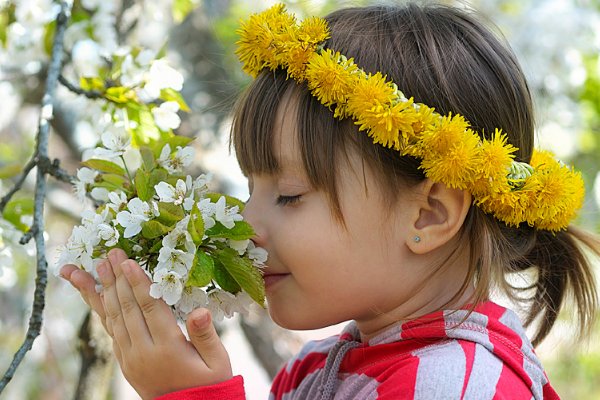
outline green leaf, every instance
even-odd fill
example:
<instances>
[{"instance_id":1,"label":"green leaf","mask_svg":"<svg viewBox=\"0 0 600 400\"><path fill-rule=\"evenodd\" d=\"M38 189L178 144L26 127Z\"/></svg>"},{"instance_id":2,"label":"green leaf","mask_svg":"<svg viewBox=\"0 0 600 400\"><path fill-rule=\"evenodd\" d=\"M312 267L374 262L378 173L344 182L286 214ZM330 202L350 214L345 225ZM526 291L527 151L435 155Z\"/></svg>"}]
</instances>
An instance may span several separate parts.
<instances>
[{"instance_id":1,"label":"green leaf","mask_svg":"<svg viewBox=\"0 0 600 400\"><path fill-rule=\"evenodd\" d=\"M216 203L219 199L220 197L224 196L226 201L226 205L230 206L231 207L237 206L240 212L244 211L245 204L244 202L234 197L227 195L219 193L215 193L209 192L204 195L204 197L209 198L210 198L212 202Z\"/></svg>"},{"instance_id":2,"label":"green leaf","mask_svg":"<svg viewBox=\"0 0 600 400\"><path fill-rule=\"evenodd\" d=\"M128 87L118 86L114 86L106 89L105 94L105 98L116 103L123 104L127 103L127 102L136 98L135 92Z\"/></svg>"},{"instance_id":3,"label":"green leaf","mask_svg":"<svg viewBox=\"0 0 600 400\"><path fill-rule=\"evenodd\" d=\"M152 171L155 167L156 166L155 162L155 158L153 153L151 149L147 146L141 146L139 149L141 154L142 160L142 164L145 170L148 171Z\"/></svg>"},{"instance_id":4,"label":"green leaf","mask_svg":"<svg viewBox=\"0 0 600 400\"><path fill-rule=\"evenodd\" d=\"M123 187L126 185L127 181L125 177L121 175L106 173L101 175L102 180L111 184L112 184L117 187Z\"/></svg>"},{"instance_id":5,"label":"green leaf","mask_svg":"<svg viewBox=\"0 0 600 400\"><path fill-rule=\"evenodd\" d=\"M144 238L151 239L161 236L171 231L171 228L162 224L162 223L156 220L152 220L146 221L142 224L142 235Z\"/></svg>"},{"instance_id":6,"label":"green leaf","mask_svg":"<svg viewBox=\"0 0 600 400\"><path fill-rule=\"evenodd\" d=\"M238 293L241 289L241 287L234 278L228 271L228 269L224 266L222 261L218 258L214 260L214 278L221 288L231 293Z\"/></svg>"},{"instance_id":7,"label":"green leaf","mask_svg":"<svg viewBox=\"0 0 600 400\"><path fill-rule=\"evenodd\" d=\"M225 248L217 251L215 255L220 264L244 291L248 293L252 299L262 306L264 306L265 293L264 282L260 270L252 265L252 261L247 258L239 256L238 252L230 248ZM223 289L228 290L224 286Z\"/></svg>"},{"instance_id":8,"label":"green leaf","mask_svg":"<svg viewBox=\"0 0 600 400\"><path fill-rule=\"evenodd\" d=\"M186 146L195 139L193 138L177 135L173 135L173 136L166 139L165 142L169 144L171 148L172 151L175 151L177 146L185 147ZM162 151L162 146L161 149Z\"/></svg>"},{"instance_id":9,"label":"green leaf","mask_svg":"<svg viewBox=\"0 0 600 400\"><path fill-rule=\"evenodd\" d=\"M159 130L155 127L154 119L147 105L139 103L138 99L131 99L125 103L125 109L127 112L127 118L131 121L137 122L137 126L134 128L129 130L132 136L132 145L135 147L139 147L143 145L147 145L160 138Z\"/></svg>"},{"instance_id":10,"label":"green leaf","mask_svg":"<svg viewBox=\"0 0 600 400\"><path fill-rule=\"evenodd\" d=\"M136 191L138 196L141 200L146 201L150 200L153 196L155 192L154 186L149 186L150 174L141 168L139 168L136 173L135 179L135 183Z\"/></svg>"},{"instance_id":11,"label":"green leaf","mask_svg":"<svg viewBox=\"0 0 600 400\"><path fill-rule=\"evenodd\" d=\"M183 97L180 93L175 90L171 88L164 88L166 89L161 89L160 98L165 101L175 101L179 106L181 110L185 112L189 112L190 110L189 106L188 106Z\"/></svg>"},{"instance_id":12,"label":"green leaf","mask_svg":"<svg viewBox=\"0 0 600 400\"><path fill-rule=\"evenodd\" d=\"M82 162L83 165L88 167L102 172L106 172L119 175L125 175L125 170L118 165L112 162L106 160L98 159L90 159Z\"/></svg>"},{"instance_id":13,"label":"green leaf","mask_svg":"<svg viewBox=\"0 0 600 400\"><path fill-rule=\"evenodd\" d=\"M167 172L163 169L154 169L150 174L149 185L154 188L154 186L158 184L159 182L166 181L168 177L168 176Z\"/></svg>"},{"instance_id":14,"label":"green leaf","mask_svg":"<svg viewBox=\"0 0 600 400\"><path fill-rule=\"evenodd\" d=\"M21 222L21 217L25 215L32 215L34 208L34 200L31 198L25 197L23 198L14 198L6 204L2 214L3 218L8 221L18 229L25 233L29 228L29 226Z\"/></svg>"},{"instance_id":15,"label":"green leaf","mask_svg":"<svg viewBox=\"0 0 600 400\"><path fill-rule=\"evenodd\" d=\"M23 169L23 165L20 163L11 163L0 167L0 179L5 179L13 177L19 174Z\"/></svg>"},{"instance_id":16,"label":"green leaf","mask_svg":"<svg viewBox=\"0 0 600 400\"><path fill-rule=\"evenodd\" d=\"M190 219L188 225L188 230L195 244L198 245L202 242L205 230L204 221L202 217L201 212L195 205L192 209Z\"/></svg>"},{"instance_id":17,"label":"green leaf","mask_svg":"<svg viewBox=\"0 0 600 400\"><path fill-rule=\"evenodd\" d=\"M158 207L160 214L156 219L162 222L169 226L173 226L178 222L184 217L184 212L182 208L172 203L158 202Z\"/></svg>"},{"instance_id":18,"label":"green leaf","mask_svg":"<svg viewBox=\"0 0 600 400\"><path fill-rule=\"evenodd\" d=\"M212 257L211 257L202 250L198 250L195 255L194 262L187 281L186 286L204 287L210 283L214 276L214 261Z\"/></svg>"},{"instance_id":19,"label":"green leaf","mask_svg":"<svg viewBox=\"0 0 600 400\"><path fill-rule=\"evenodd\" d=\"M52 22L45 26L44 37L43 39L44 49L47 55L51 55L54 38L56 30L56 21L52 21Z\"/></svg>"},{"instance_id":20,"label":"green leaf","mask_svg":"<svg viewBox=\"0 0 600 400\"><path fill-rule=\"evenodd\" d=\"M80 80L80 85L81 89L88 91L95 91L104 92L105 88L105 84L104 82L101 78L97 77L81 77Z\"/></svg>"},{"instance_id":21,"label":"green leaf","mask_svg":"<svg viewBox=\"0 0 600 400\"><path fill-rule=\"evenodd\" d=\"M223 225L219 221L211 228L206 231L206 235L215 238L225 238L235 240L242 240L249 239L254 236L254 231L252 227L248 222L244 221L237 221L233 228L229 229Z\"/></svg>"}]
</instances>

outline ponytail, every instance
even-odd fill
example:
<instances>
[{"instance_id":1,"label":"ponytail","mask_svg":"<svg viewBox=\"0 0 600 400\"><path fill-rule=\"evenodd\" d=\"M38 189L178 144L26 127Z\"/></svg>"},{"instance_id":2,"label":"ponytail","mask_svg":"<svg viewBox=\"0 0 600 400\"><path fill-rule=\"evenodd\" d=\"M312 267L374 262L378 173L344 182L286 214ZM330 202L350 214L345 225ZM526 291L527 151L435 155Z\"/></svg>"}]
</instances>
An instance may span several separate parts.
<instances>
[{"instance_id":1,"label":"ponytail","mask_svg":"<svg viewBox=\"0 0 600 400\"><path fill-rule=\"evenodd\" d=\"M471 251L471 270L476 279L476 290L473 296L473 304L487 299L491 291L497 288L515 304L523 307L526 327L534 327L532 342L535 347L547 336L557 319L559 313L569 301L575 306L579 338L587 336L592 330L598 307L598 302L592 260L600 260L600 238L593 234L572 226L565 231L554 233L523 226L518 228L510 227L484 213L477 207L472 207L465 223L465 228L469 235ZM526 279L527 285L515 283L515 276Z\"/></svg>"},{"instance_id":2,"label":"ponytail","mask_svg":"<svg viewBox=\"0 0 600 400\"><path fill-rule=\"evenodd\" d=\"M561 308L569 297L575 306L580 338L589 334L593 326L598 303L593 267L589 257L593 255L600 258L600 242L599 238L583 230L571 226L565 231L554 233L546 231L535 231L535 245L525 257L526 265L537 266L537 278L533 286L535 290L525 323L525 327L531 325L536 319L540 318L532 343L536 345L546 337L554 324Z\"/></svg>"}]
</instances>

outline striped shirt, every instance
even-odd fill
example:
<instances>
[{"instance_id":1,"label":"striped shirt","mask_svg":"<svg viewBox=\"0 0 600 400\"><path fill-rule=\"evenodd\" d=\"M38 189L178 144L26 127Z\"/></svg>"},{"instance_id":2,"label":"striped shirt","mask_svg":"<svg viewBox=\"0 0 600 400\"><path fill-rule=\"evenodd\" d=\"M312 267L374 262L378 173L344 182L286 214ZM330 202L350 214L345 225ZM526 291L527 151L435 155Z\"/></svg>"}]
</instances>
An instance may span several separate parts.
<instances>
[{"instance_id":1,"label":"striped shirt","mask_svg":"<svg viewBox=\"0 0 600 400\"><path fill-rule=\"evenodd\" d=\"M355 324L350 322L340 335L306 344L300 352L286 364L274 379L269 400L372 399L559 399L548 379L516 314L492 302L480 304L470 315L466 310L439 311L408 322L395 324L363 344ZM242 378L238 376L218 385L190 389L162 396L160 400L245 399Z\"/></svg>"}]
</instances>

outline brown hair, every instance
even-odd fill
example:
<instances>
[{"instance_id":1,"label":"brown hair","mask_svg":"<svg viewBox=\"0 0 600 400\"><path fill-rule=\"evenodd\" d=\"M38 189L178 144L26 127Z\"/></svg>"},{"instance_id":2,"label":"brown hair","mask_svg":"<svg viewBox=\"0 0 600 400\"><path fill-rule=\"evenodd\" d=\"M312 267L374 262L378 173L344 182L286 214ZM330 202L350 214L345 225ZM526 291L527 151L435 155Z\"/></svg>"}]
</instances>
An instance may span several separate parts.
<instances>
[{"instance_id":1,"label":"brown hair","mask_svg":"<svg viewBox=\"0 0 600 400\"><path fill-rule=\"evenodd\" d=\"M509 134L509 142L519 149L515 156L518 161L529 161L533 149L534 125L530 92L518 62L509 48L468 12L444 6L408 4L400 7L382 6L343 9L326 16L332 36L324 45L354 59L357 65L368 72L382 72L392 79L407 96L435 108L440 114L461 113L482 136L498 127ZM590 264L584 252L584 246L600 257L600 241L592 235L573 228L555 234L523 226L511 228L472 205L461 232L461 243L469 247L471 258L467 279L453 300L461 296L471 281L476 280L476 291L472 299L474 304L487 299L495 285L527 308L525 326L538 322L532 343L537 344L548 334L566 297L571 293L578 311L580 334L585 334L591 327L597 305L596 291ZM377 175L392 204L403 186L417 183L425 179L417 159L401 157L397 151L376 145L349 120L338 120L310 94L305 85L298 85L281 70L262 72L239 100L234 116L232 139L241 168L246 173L276 173L279 167L272 149L274 118L280 99L291 90L298 101L298 134L304 166L311 184L329 194L334 212L341 217L337 194L335 167L338 159L350 145L355 148ZM525 288L511 284L509 276L514 273L526 273L533 283Z\"/></svg>"}]
</instances>

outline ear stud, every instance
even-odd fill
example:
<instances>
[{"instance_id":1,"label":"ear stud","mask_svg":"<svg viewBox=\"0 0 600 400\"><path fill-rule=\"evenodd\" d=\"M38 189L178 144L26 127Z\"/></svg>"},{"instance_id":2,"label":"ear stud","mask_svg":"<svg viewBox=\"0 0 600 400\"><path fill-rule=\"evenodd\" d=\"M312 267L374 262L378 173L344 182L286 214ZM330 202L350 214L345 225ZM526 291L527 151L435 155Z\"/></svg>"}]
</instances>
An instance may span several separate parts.
<instances>
[{"instance_id":1,"label":"ear stud","mask_svg":"<svg viewBox=\"0 0 600 400\"><path fill-rule=\"evenodd\" d=\"M416 235L413 239L415 243L419 243L421 240L420 236Z\"/></svg>"}]
</instances>

